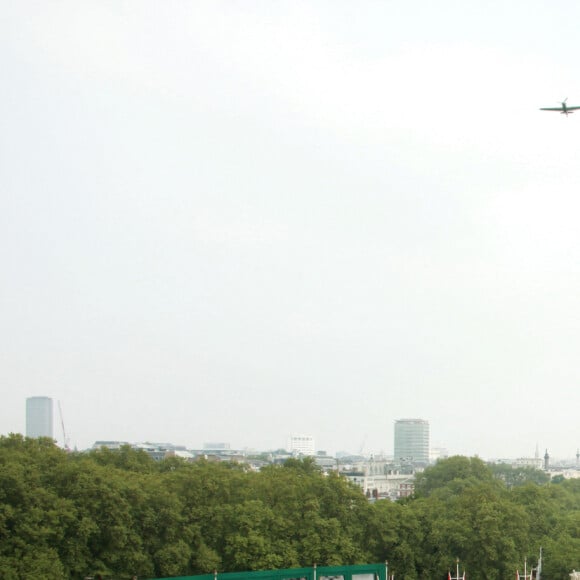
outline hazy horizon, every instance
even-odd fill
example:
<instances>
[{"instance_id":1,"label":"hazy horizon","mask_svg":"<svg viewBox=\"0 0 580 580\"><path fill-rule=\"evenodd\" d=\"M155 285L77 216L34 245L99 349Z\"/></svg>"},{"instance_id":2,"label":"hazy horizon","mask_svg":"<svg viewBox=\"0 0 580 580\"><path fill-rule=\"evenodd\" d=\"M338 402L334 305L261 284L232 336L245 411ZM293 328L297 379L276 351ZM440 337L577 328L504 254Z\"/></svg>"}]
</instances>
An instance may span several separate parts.
<instances>
[{"instance_id":1,"label":"hazy horizon","mask_svg":"<svg viewBox=\"0 0 580 580\"><path fill-rule=\"evenodd\" d=\"M259 449L283 447L291 432L313 435L318 449L393 453L393 421L410 416L429 420L432 444L456 453L486 457L532 456L537 445L554 457L573 457L580 444L574 394L579 382L580 246L578 242L580 113L568 116L538 110L568 98L568 105L580 105L580 76L576 71L578 4L530 1L471 3L331 2L39 1L7 0L0 23L0 62L5 86L0 95L1 382L5 393L0 415L0 433L24 432L25 397L43 395L60 400L70 444L88 448L95 440L166 441L198 448L206 440Z\"/></svg>"},{"instance_id":2,"label":"hazy horizon","mask_svg":"<svg viewBox=\"0 0 580 580\"><path fill-rule=\"evenodd\" d=\"M103 437L80 447L76 441L72 441L65 424L63 429L64 413L61 414L62 408L61 401L53 399L54 413L53 437L59 446L81 451L89 449L98 443L113 442L132 445L140 445L144 444L184 446L183 442L164 439L152 439L147 437L137 440L122 440ZM330 456L345 455L390 458L394 458L394 450L392 445L390 449L378 446L373 442L368 442L366 436L358 443L353 441L349 447L339 449L331 444L328 448L320 448L314 439L316 453L323 452ZM276 446L250 446L238 445L234 442L222 440L211 440L205 439L199 444L196 440L196 445L184 445L191 450L215 449L210 445L227 445L226 450L263 453L284 450L289 451L288 442L290 436L300 435L313 436L309 433L289 433L285 441ZM531 452L529 449L518 455L499 455L482 457L485 460L529 458L538 457L543 460L545 452L549 452L550 461L562 461L575 460L577 450L568 454L554 456L549 449L540 449L538 444ZM429 451L440 451L445 452L445 456L460 455L481 457L476 452L449 452L448 447L430 442ZM25 426L21 432L14 431L10 432L25 435ZM400 419L393 420L393 428L395 422ZM394 444L394 437L391 438ZM39 396L44 398L44 394Z\"/></svg>"}]
</instances>

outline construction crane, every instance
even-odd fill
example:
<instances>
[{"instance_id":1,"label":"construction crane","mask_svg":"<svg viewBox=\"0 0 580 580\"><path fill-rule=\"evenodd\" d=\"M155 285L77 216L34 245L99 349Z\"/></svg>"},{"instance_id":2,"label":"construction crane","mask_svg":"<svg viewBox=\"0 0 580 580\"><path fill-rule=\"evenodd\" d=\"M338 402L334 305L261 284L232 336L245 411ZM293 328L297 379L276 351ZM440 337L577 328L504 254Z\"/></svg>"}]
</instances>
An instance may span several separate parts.
<instances>
[{"instance_id":1,"label":"construction crane","mask_svg":"<svg viewBox=\"0 0 580 580\"><path fill-rule=\"evenodd\" d=\"M62 410L60 400L58 402L58 406L61 425L63 438L63 444L64 448L66 451L70 451L69 443L69 439L66 435L65 427Z\"/></svg>"}]
</instances>

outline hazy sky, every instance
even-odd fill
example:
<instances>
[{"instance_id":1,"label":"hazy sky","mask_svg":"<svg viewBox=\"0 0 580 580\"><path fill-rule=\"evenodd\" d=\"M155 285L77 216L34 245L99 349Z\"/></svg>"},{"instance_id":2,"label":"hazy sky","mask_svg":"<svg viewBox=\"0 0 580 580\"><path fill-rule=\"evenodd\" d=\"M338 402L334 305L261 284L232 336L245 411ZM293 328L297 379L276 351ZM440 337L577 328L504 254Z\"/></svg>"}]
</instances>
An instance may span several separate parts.
<instances>
[{"instance_id":1,"label":"hazy sky","mask_svg":"<svg viewBox=\"0 0 580 580\"><path fill-rule=\"evenodd\" d=\"M99 439L169 441L197 448L208 440L261 449L284 447L291 432L313 435L318 449L392 453L394 419L417 416L430 421L432 444L483 457L532 455L537 444L555 456L573 457L580 442L578 401L580 332L580 114L566 116L537 110L569 97L568 105L580 104L580 3L573 1L262 1L4 1L0 18L0 334L1 434L25 431L25 397L42 394L60 400L70 441L82 448Z\"/></svg>"}]
</instances>

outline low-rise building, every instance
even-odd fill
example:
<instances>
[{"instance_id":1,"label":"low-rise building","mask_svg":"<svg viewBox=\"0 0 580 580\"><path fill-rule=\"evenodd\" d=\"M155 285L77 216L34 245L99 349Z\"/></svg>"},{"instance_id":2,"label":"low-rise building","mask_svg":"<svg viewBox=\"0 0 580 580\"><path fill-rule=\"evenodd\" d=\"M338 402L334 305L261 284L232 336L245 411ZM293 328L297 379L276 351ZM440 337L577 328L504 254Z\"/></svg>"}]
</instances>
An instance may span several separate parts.
<instances>
[{"instance_id":1,"label":"low-rise building","mask_svg":"<svg viewBox=\"0 0 580 580\"><path fill-rule=\"evenodd\" d=\"M350 472L342 472L342 474L350 481L360 487L365 495L370 498L381 499L389 499L394 501L410 495L414 492L414 476L397 472L388 474L376 475L369 475L362 471L354 471Z\"/></svg>"}]
</instances>

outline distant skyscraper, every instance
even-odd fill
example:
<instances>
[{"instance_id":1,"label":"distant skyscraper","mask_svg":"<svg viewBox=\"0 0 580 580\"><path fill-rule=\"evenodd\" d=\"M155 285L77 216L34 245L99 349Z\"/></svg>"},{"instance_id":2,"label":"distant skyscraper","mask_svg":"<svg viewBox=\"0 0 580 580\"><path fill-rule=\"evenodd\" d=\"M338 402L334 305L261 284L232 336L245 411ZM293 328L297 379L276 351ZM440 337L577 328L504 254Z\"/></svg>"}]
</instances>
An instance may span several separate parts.
<instances>
[{"instance_id":1,"label":"distant skyscraper","mask_svg":"<svg viewBox=\"0 0 580 580\"><path fill-rule=\"evenodd\" d=\"M31 397L26 399L26 436L34 438L41 437L48 437L53 438L53 400L48 397Z\"/></svg>"},{"instance_id":2,"label":"distant skyscraper","mask_svg":"<svg viewBox=\"0 0 580 580\"><path fill-rule=\"evenodd\" d=\"M315 448L314 439L312 436L304 435L291 435L288 442L288 450L292 453L300 454L304 455L311 456L315 455Z\"/></svg>"},{"instance_id":3,"label":"distant skyscraper","mask_svg":"<svg viewBox=\"0 0 580 580\"><path fill-rule=\"evenodd\" d=\"M401 419L395 421L394 440L394 460L399 463L420 464L429 464L429 425L428 421L421 419Z\"/></svg>"}]
</instances>

